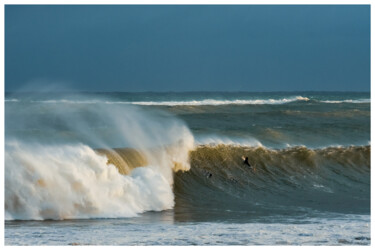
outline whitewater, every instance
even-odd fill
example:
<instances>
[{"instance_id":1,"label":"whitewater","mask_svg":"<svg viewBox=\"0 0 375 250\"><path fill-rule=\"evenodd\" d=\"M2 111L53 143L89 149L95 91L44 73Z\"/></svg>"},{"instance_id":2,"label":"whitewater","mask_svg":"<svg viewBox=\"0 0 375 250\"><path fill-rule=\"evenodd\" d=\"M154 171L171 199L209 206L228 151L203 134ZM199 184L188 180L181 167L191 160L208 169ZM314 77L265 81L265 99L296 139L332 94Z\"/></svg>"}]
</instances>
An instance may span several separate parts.
<instances>
[{"instance_id":1,"label":"whitewater","mask_svg":"<svg viewBox=\"0 0 375 250\"><path fill-rule=\"evenodd\" d=\"M305 92L301 93L225 93L207 92L173 93L5 93L5 244L10 245L74 245L78 244L101 245L252 245L256 244L335 245L370 244L370 93ZM248 156L251 167L244 166L242 156ZM81 227L87 227L89 231L76 235Z\"/></svg>"}]
</instances>

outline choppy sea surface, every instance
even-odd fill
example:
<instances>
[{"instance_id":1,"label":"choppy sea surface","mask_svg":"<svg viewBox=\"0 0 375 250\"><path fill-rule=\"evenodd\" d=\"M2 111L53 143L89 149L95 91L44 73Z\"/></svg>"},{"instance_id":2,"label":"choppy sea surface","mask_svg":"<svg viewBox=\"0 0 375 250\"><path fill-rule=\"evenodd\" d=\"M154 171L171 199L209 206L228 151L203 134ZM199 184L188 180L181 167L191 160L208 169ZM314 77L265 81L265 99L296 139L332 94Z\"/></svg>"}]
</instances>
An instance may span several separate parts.
<instances>
[{"instance_id":1,"label":"choppy sea surface","mask_svg":"<svg viewBox=\"0 0 375 250\"><path fill-rule=\"evenodd\" d=\"M370 224L370 93L331 92L262 93L206 92L170 93L5 93L5 245L367 245L371 243ZM247 156L249 165L243 162Z\"/></svg>"}]
</instances>

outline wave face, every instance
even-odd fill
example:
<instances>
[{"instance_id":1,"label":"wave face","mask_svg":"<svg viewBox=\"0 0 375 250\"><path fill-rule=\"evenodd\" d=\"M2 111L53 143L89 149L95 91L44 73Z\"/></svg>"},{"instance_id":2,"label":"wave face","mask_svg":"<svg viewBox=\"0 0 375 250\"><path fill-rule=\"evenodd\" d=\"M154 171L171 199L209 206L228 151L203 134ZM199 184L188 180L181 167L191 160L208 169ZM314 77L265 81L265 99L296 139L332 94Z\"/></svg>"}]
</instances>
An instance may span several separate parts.
<instances>
[{"instance_id":1,"label":"wave face","mask_svg":"<svg viewBox=\"0 0 375 250\"><path fill-rule=\"evenodd\" d=\"M306 209L333 212L358 213L370 213L370 146L334 147L313 150L305 147L296 147L279 150L273 150L262 147L250 147L223 145L216 146L200 146L191 153L191 171L176 174L174 191L176 196L176 203L175 210L180 213L182 217L186 214L202 215L209 212L232 211L246 217L267 216L279 214L288 215L297 215ZM243 164L242 156L247 156L252 167ZM199 210L199 212L186 212L192 210Z\"/></svg>"}]
</instances>

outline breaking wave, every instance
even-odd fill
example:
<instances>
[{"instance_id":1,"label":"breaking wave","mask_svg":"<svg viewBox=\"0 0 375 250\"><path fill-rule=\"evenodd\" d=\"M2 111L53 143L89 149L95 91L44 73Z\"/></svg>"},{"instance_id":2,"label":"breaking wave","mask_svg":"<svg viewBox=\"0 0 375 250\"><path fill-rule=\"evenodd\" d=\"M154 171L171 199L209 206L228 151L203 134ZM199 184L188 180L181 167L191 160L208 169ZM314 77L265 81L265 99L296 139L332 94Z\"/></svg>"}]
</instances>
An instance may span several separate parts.
<instances>
[{"instance_id":1,"label":"breaking wave","mask_svg":"<svg viewBox=\"0 0 375 250\"><path fill-rule=\"evenodd\" d=\"M100 218L132 217L147 211L158 211L174 208L173 171L189 170L189 151L194 147L194 138L184 123L174 117L161 113L147 112L135 107L110 108L106 107L86 107L83 115L67 107L43 106L42 110L37 106L30 106L28 110L15 112L8 108L6 123L7 130L5 148L5 220L19 219L26 220ZM116 141L128 146L129 150L103 149ZM45 137L40 135L39 130L52 132ZM92 128L92 124L101 125L96 129ZM114 134L116 138L109 140L110 134ZM70 139L72 134L78 141ZM56 130L58 125L60 130Z\"/></svg>"},{"instance_id":2,"label":"breaking wave","mask_svg":"<svg viewBox=\"0 0 375 250\"><path fill-rule=\"evenodd\" d=\"M370 199L369 189L370 181L370 146L331 147L316 149L311 149L301 146L275 150L260 146L251 147L235 145L221 144L219 145L200 145L190 152L190 161L191 169L187 171L175 171L174 193L176 200L175 210L187 209L218 210L227 209L234 210L243 209L257 213L285 213L285 209L290 212L297 207L302 207L333 212L348 212L353 213L368 212ZM116 149L116 157L109 151L100 151L108 156L108 162L114 164L121 172L126 173L122 170L123 164L119 159L120 158L133 168L146 164L141 153L128 149ZM243 156L249 157L250 167L243 163Z\"/></svg>"},{"instance_id":3,"label":"breaking wave","mask_svg":"<svg viewBox=\"0 0 375 250\"><path fill-rule=\"evenodd\" d=\"M92 149L86 145L62 146L23 145L15 142L7 144L5 159L7 164L6 171L5 207L6 219L59 219L109 217L125 217L134 216L145 211L159 211L173 208L177 211L182 209L211 208L219 209L229 208L234 210L245 207L255 213L260 211L264 213L271 209L273 215L279 206L287 206L308 207L336 212L343 210L348 210L353 213L367 211L369 203L369 192L366 188L370 182L370 146L333 147L318 149L312 149L301 147L274 150L263 147L253 147L230 145L201 145L190 151L189 158L179 158L172 146L146 151L127 148L107 149ZM168 179L153 160L163 151L168 153L170 164L168 168L174 171L174 181ZM248 156L251 167L243 164L242 156Z\"/></svg>"}]
</instances>

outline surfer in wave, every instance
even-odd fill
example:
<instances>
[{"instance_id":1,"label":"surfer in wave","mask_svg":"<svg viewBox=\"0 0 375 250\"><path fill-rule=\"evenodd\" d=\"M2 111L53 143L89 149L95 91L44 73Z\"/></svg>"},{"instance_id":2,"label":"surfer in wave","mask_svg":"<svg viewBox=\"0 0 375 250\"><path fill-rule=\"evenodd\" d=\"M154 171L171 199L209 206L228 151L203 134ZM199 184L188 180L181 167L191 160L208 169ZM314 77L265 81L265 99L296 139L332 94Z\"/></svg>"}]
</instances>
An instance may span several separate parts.
<instances>
[{"instance_id":1,"label":"surfer in wave","mask_svg":"<svg viewBox=\"0 0 375 250\"><path fill-rule=\"evenodd\" d=\"M250 165L248 157L242 156L243 164L245 164L246 165L254 171L255 171L255 167L251 166L251 163Z\"/></svg>"},{"instance_id":2,"label":"surfer in wave","mask_svg":"<svg viewBox=\"0 0 375 250\"><path fill-rule=\"evenodd\" d=\"M248 157L242 156L243 162L244 164L250 167L251 167L250 163L248 161Z\"/></svg>"}]
</instances>

